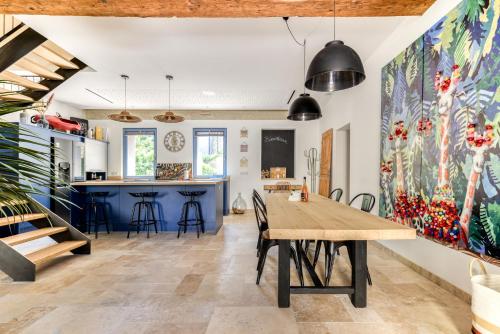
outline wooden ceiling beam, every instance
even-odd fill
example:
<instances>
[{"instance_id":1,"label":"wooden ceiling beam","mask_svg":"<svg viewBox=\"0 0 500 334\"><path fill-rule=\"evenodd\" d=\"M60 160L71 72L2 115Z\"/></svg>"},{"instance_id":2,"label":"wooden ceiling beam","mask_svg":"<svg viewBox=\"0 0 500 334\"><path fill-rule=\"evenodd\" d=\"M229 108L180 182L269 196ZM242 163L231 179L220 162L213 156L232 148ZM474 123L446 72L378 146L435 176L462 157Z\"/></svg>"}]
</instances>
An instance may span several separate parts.
<instances>
[{"instance_id":1,"label":"wooden ceiling beam","mask_svg":"<svg viewBox=\"0 0 500 334\"><path fill-rule=\"evenodd\" d=\"M280 17L284 16L317 17L326 17L333 16L333 0L240 0L236 1L220 0L141 0L77 0L55 1L23 0L9 0L0 3L0 12L8 14L58 15L73 16L103 16L126 17ZM410 16L422 15L435 0L337 0L336 13L338 17Z\"/></svg>"}]
</instances>

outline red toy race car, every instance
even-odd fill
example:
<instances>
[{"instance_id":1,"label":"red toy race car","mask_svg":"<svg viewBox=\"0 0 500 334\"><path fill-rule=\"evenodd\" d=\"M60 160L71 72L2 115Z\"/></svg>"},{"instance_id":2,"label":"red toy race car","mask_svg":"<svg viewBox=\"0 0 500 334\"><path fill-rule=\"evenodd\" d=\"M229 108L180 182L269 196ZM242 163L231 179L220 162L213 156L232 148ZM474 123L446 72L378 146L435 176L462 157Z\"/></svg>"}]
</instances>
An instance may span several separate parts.
<instances>
[{"instance_id":1,"label":"red toy race car","mask_svg":"<svg viewBox=\"0 0 500 334\"><path fill-rule=\"evenodd\" d=\"M60 131L77 131L81 130L81 126L78 122L67 119L62 118L58 113L57 116L46 115L45 117L48 122L51 129L59 130ZM39 115L34 115L36 116L32 116L31 121L32 123L36 123L42 117Z\"/></svg>"}]
</instances>

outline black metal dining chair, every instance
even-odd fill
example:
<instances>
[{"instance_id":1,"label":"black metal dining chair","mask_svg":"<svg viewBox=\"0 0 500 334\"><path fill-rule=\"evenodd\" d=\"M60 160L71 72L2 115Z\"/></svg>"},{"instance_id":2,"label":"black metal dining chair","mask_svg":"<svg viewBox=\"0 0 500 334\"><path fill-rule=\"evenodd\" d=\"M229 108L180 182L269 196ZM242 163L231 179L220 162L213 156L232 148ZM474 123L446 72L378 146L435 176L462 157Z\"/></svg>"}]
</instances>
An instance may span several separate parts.
<instances>
[{"instance_id":1,"label":"black metal dining chair","mask_svg":"<svg viewBox=\"0 0 500 334\"><path fill-rule=\"evenodd\" d=\"M253 192L253 197L255 197L258 201L264 209L265 213L266 211L267 213L266 208L264 201L260 195L257 190L254 189Z\"/></svg>"},{"instance_id":2,"label":"black metal dining chair","mask_svg":"<svg viewBox=\"0 0 500 334\"><path fill-rule=\"evenodd\" d=\"M258 194L254 189L254 193L252 197L252 198L257 225L259 233L257 243L256 250L257 248L257 257L259 257L260 250L262 241L262 233L268 229L267 217L263 215L260 215L260 210L266 213L266 209L265 204L260 201L259 200Z\"/></svg>"},{"instance_id":3,"label":"black metal dining chair","mask_svg":"<svg viewBox=\"0 0 500 334\"><path fill-rule=\"evenodd\" d=\"M336 188L329 194L329 198L334 200L338 202L339 202L342 196L343 192L344 191L340 188Z\"/></svg>"},{"instance_id":4,"label":"black metal dining chair","mask_svg":"<svg viewBox=\"0 0 500 334\"><path fill-rule=\"evenodd\" d=\"M349 206L353 206L351 205L356 202L357 199L361 197L362 199L360 210L370 213L373 208L375 204L375 196L369 193L361 193L357 195L349 202Z\"/></svg>"},{"instance_id":5,"label":"black metal dining chair","mask_svg":"<svg viewBox=\"0 0 500 334\"><path fill-rule=\"evenodd\" d=\"M269 249L279 244L279 240L270 238L269 233L267 219L267 209L265 203L260 201L254 192L253 200L257 223L259 230L258 253L259 260L257 266L257 275L256 284L259 284ZM300 250L301 244L298 240L295 243L296 250L290 245L290 255L293 259L297 270L301 286L304 286L304 281L302 267L302 259Z\"/></svg>"},{"instance_id":6,"label":"black metal dining chair","mask_svg":"<svg viewBox=\"0 0 500 334\"><path fill-rule=\"evenodd\" d=\"M333 243L331 242L326 242L325 247L325 285L329 285L328 284L331 278L336 253L339 254L339 249L344 246L347 248L349 258L351 259L352 255L351 246L352 242L347 241ZM370 213L373 208L375 203L375 196L369 193L360 193L353 198L349 203L350 207L358 198L362 198L360 210ZM372 281L368 266L367 267L367 280L369 285L372 286Z\"/></svg>"},{"instance_id":7,"label":"black metal dining chair","mask_svg":"<svg viewBox=\"0 0 500 334\"><path fill-rule=\"evenodd\" d=\"M315 267L319 258L320 253L321 249L321 245L323 244L325 251L325 265L327 262L326 256L327 257L329 253L326 251L331 248L331 242L324 240L319 240L317 241L316 242L316 246L313 261L313 266ZM342 196L343 192L344 191L340 188L336 188L329 194L329 198L334 200L337 202L339 202ZM306 249L307 249L309 245L307 241L306 244ZM325 272L327 272L326 267L325 268ZM340 253L337 254L340 255Z\"/></svg>"}]
</instances>

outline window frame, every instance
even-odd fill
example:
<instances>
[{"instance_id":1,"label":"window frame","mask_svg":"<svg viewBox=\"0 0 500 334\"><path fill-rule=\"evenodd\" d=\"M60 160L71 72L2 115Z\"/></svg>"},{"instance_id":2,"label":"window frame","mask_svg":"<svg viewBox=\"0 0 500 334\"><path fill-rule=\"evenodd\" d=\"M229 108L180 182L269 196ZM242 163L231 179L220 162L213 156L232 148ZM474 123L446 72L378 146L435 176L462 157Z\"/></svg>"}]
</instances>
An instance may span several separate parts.
<instances>
[{"instance_id":1,"label":"window frame","mask_svg":"<svg viewBox=\"0 0 500 334\"><path fill-rule=\"evenodd\" d=\"M156 177L157 155L157 128L123 128L122 142L123 150L123 179L149 179L154 180ZM154 155L153 176L127 176L127 163L128 153L127 137L129 132L142 132L140 131L148 132L152 132L154 135Z\"/></svg>"},{"instance_id":2,"label":"window frame","mask_svg":"<svg viewBox=\"0 0 500 334\"><path fill-rule=\"evenodd\" d=\"M228 155L227 148L227 128L193 128L193 173L192 171L193 178L208 178L212 179L219 178L223 178L227 176L227 153ZM223 132L223 147L224 151L223 158L223 175L214 175L210 176L202 175L197 175L197 137L196 133L199 131L218 132Z\"/></svg>"}]
</instances>

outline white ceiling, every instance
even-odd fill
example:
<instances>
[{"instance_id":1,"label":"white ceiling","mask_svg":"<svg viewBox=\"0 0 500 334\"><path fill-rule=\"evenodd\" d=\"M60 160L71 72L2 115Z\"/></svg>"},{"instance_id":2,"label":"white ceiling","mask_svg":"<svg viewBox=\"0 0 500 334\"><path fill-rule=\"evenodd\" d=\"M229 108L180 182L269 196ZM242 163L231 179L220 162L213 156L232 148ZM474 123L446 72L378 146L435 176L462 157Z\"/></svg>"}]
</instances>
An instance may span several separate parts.
<instances>
[{"instance_id":1,"label":"white ceiling","mask_svg":"<svg viewBox=\"0 0 500 334\"><path fill-rule=\"evenodd\" d=\"M281 18L235 19L122 18L70 17L47 16L18 16L21 20L80 59L96 71L81 72L56 89L56 99L82 108L97 109L119 109L123 107L123 82L119 75L126 72L130 77L128 84L128 103L130 109L163 109L168 107L168 84L165 78L166 73L174 75L172 109L205 109L228 110L250 109L254 110L287 109L287 101L294 88L299 94L302 89L302 48L295 44ZM401 17L385 17L381 18L339 18L337 22L337 37L355 49L366 60L376 48L405 18ZM292 18L288 21L297 38L308 40L307 64L327 41L333 40L333 20L329 18ZM86 87L114 102L110 104L85 90ZM312 94L319 100L329 99L327 94ZM207 91L215 94L207 95Z\"/></svg>"}]
</instances>

